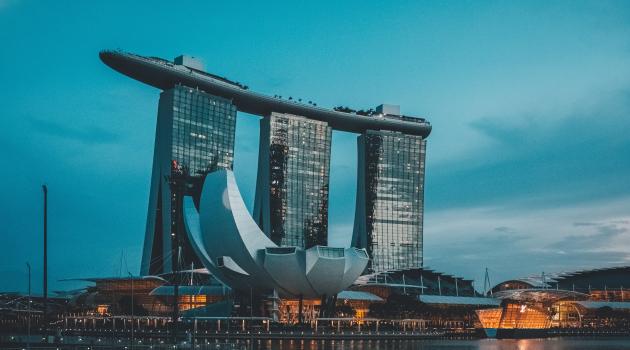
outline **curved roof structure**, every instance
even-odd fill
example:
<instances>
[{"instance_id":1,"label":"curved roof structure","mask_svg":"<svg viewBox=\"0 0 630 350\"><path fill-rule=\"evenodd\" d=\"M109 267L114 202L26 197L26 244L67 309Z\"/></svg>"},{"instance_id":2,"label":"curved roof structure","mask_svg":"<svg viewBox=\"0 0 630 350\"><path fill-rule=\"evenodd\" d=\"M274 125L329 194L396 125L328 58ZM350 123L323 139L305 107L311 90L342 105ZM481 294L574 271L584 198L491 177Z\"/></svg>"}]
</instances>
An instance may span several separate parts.
<instances>
[{"instance_id":1,"label":"curved roof structure","mask_svg":"<svg viewBox=\"0 0 630 350\"><path fill-rule=\"evenodd\" d=\"M501 300L493 298L480 297L460 296L451 296L429 295L418 295L418 300L426 304L434 304L456 306L500 306Z\"/></svg>"},{"instance_id":2,"label":"curved roof structure","mask_svg":"<svg viewBox=\"0 0 630 350\"><path fill-rule=\"evenodd\" d=\"M393 270L376 273L366 274L359 277L355 283L355 288L384 287L390 289L402 290L403 292L415 290L415 293L420 293L421 290L424 295L436 294L456 296L459 295L476 295L471 280L443 273L425 267L423 268L413 268L398 270Z\"/></svg>"},{"instance_id":3,"label":"curved roof structure","mask_svg":"<svg viewBox=\"0 0 630 350\"><path fill-rule=\"evenodd\" d=\"M513 290L506 290L499 292L493 294L493 297L504 300L504 299L522 302L554 302L562 300L584 300L588 299L588 295L581 293L567 290L545 289L517 289Z\"/></svg>"},{"instance_id":4,"label":"curved roof structure","mask_svg":"<svg viewBox=\"0 0 630 350\"><path fill-rule=\"evenodd\" d=\"M573 289L585 292L591 290L602 290L620 288L626 288L630 287L630 266L616 266L603 268L570 272L565 272L553 277L554 283L560 288Z\"/></svg>"},{"instance_id":5,"label":"curved roof structure","mask_svg":"<svg viewBox=\"0 0 630 350\"><path fill-rule=\"evenodd\" d=\"M504 290L521 289L534 289L538 288L545 289L551 288L578 291L584 293L590 293L591 290L600 290L620 288L627 288L630 284L630 266L617 266L595 269L583 270L542 275L536 275L517 279L507 280L497 284L492 288L493 294Z\"/></svg>"},{"instance_id":6,"label":"curved roof structure","mask_svg":"<svg viewBox=\"0 0 630 350\"><path fill-rule=\"evenodd\" d=\"M604 308L608 307L614 310L630 310L630 302L621 302L599 301L576 301L575 303L587 309L592 309L590 310Z\"/></svg>"},{"instance_id":7,"label":"curved roof structure","mask_svg":"<svg viewBox=\"0 0 630 350\"><path fill-rule=\"evenodd\" d=\"M334 129L352 132L361 132L367 130L384 130L397 131L407 134L427 137L431 131L431 124L422 118L378 114L371 116L365 116L337 111L295 101L283 99L248 90L245 86L221 77L200 70L177 64L164 59L153 57L147 57L120 51L105 50L100 52L100 57L103 62L115 70L132 78L152 86L162 89L168 89L180 84L199 89L211 94L229 99L234 103L239 111L256 115L267 116L272 112L285 113L298 115L313 119L327 122Z\"/></svg>"},{"instance_id":8,"label":"curved roof structure","mask_svg":"<svg viewBox=\"0 0 630 350\"><path fill-rule=\"evenodd\" d=\"M195 295L204 295L219 296L223 296L227 294L229 290L229 288L223 286L215 285L184 285L178 287L178 295L182 296ZM148 295L155 296L175 296L174 286L170 285L162 285L152 290Z\"/></svg>"},{"instance_id":9,"label":"curved roof structure","mask_svg":"<svg viewBox=\"0 0 630 350\"><path fill-rule=\"evenodd\" d=\"M337 298L340 300L362 301L375 302L384 302L384 299L372 293L361 291L348 290L344 290L337 294Z\"/></svg>"},{"instance_id":10,"label":"curved roof structure","mask_svg":"<svg viewBox=\"0 0 630 350\"><path fill-rule=\"evenodd\" d=\"M113 282L124 281L128 281L135 280L133 281L142 280L147 280L160 282L165 283L169 281L159 276L148 275L146 276L133 276L111 277L97 277L81 278L63 279L59 281L78 281L100 283Z\"/></svg>"},{"instance_id":11,"label":"curved roof structure","mask_svg":"<svg viewBox=\"0 0 630 350\"><path fill-rule=\"evenodd\" d=\"M368 264L368 257L365 249L317 246L304 250L297 247L279 247L264 234L249 214L238 189L233 173L228 170L219 170L207 175L204 184L198 212L190 196L184 197L184 218L187 233L193 247L205 266L221 281L236 289L276 290L281 296L292 297L302 296L312 298L324 295L335 295L352 284Z\"/></svg>"}]
</instances>

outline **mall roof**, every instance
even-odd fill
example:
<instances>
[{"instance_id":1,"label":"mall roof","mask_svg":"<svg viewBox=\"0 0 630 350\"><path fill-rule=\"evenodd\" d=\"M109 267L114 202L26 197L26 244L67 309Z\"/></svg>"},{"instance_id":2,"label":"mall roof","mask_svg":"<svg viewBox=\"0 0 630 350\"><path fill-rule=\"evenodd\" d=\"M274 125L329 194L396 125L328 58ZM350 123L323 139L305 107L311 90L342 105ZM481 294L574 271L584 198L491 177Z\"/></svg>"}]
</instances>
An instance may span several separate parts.
<instances>
[{"instance_id":1,"label":"mall roof","mask_svg":"<svg viewBox=\"0 0 630 350\"><path fill-rule=\"evenodd\" d=\"M112 282L136 280L151 280L163 282L168 282L161 277L157 276L150 275L148 276L136 276L106 277L99 277L81 278L65 279L59 280L64 282L69 281L77 281L92 282L97 283Z\"/></svg>"},{"instance_id":2,"label":"mall roof","mask_svg":"<svg viewBox=\"0 0 630 350\"><path fill-rule=\"evenodd\" d=\"M616 267L610 267L595 269L561 273L553 277L554 283L557 283L566 288L570 288L574 287L583 289L586 288L599 289L625 287L625 288L630 287L630 266L618 266Z\"/></svg>"},{"instance_id":3,"label":"mall roof","mask_svg":"<svg viewBox=\"0 0 630 350\"><path fill-rule=\"evenodd\" d=\"M191 286L179 286L178 291L178 295L208 295L219 296L226 295L231 288L217 285L204 286L195 285ZM174 286L161 286L154 289L150 292L150 295L155 296L174 296Z\"/></svg>"},{"instance_id":4,"label":"mall roof","mask_svg":"<svg viewBox=\"0 0 630 350\"><path fill-rule=\"evenodd\" d=\"M630 310L630 302L620 302L598 301L577 301L576 303L587 309L597 309L605 307L608 307L612 309L621 310Z\"/></svg>"},{"instance_id":5,"label":"mall roof","mask_svg":"<svg viewBox=\"0 0 630 350\"><path fill-rule=\"evenodd\" d=\"M588 298L588 295L581 293L567 290L547 289L515 289L513 290L506 290L494 293L493 297L500 299L505 299L526 302L553 302L563 300L584 300Z\"/></svg>"},{"instance_id":6,"label":"mall roof","mask_svg":"<svg viewBox=\"0 0 630 350\"><path fill-rule=\"evenodd\" d=\"M619 271L626 272L630 272L630 266L616 266L612 267L608 267L592 269L587 269L570 272L564 272L557 275L554 279L559 278L564 278L589 274L605 272Z\"/></svg>"},{"instance_id":7,"label":"mall roof","mask_svg":"<svg viewBox=\"0 0 630 350\"><path fill-rule=\"evenodd\" d=\"M422 118L378 114L371 116L367 116L333 110L295 101L270 96L249 90L245 86L222 77L156 57L147 57L121 51L104 50L100 52L100 57L103 62L115 70L132 78L152 86L165 90L180 84L193 88L197 88L211 94L231 100L239 111L256 115L267 116L272 112L292 114L327 122L334 129L352 132L362 132L366 130L384 130L397 131L407 134L427 137L431 131L431 124Z\"/></svg>"},{"instance_id":8,"label":"mall roof","mask_svg":"<svg viewBox=\"0 0 630 350\"><path fill-rule=\"evenodd\" d=\"M416 280L421 276L426 279L426 283L429 283L431 280L440 278L442 282L455 282L455 280L462 282L471 282L471 280L440 272L425 267L423 268L412 268L386 271L362 275L355 281L355 285L385 286L392 287L419 288L426 288L426 286L406 282L416 278ZM403 281L404 279L405 283L399 283Z\"/></svg>"},{"instance_id":9,"label":"mall roof","mask_svg":"<svg viewBox=\"0 0 630 350\"><path fill-rule=\"evenodd\" d=\"M418 298L422 303L429 304L457 305L492 306L498 306L501 304L501 300L493 298L475 297L446 296L432 295L419 295Z\"/></svg>"},{"instance_id":10,"label":"mall roof","mask_svg":"<svg viewBox=\"0 0 630 350\"><path fill-rule=\"evenodd\" d=\"M380 302L384 301L382 298L374 294L367 292L345 290L337 294L337 298L343 300L365 301Z\"/></svg>"},{"instance_id":11,"label":"mall roof","mask_svg":"<svg viewBox=\"0 0 630 350\"><path fill-rule=\"evenodd\" d=\"M527 284L532 288L557 288L558 286L562 289L572 289L584 291L588 289L600 289L609 288L630 287L630 266L615 266L602 268L581 270L569 272L549 273L504 281L495 285L492 289L495 290L503 285L509 284L515 282L519 282Z\"/></svg>"},{"instance_id":12,"label":"mall roof","mask_svg":"<svg viewBox=\"0 0 630 350\"><path fill-rule=\"evenodd\" d=\"M158 276L170 276L176 274L196 274L207 275L211 275L207 268L199 268L195 269L191 269L174 271L163 273Z\"/></svg>"}]
</instances>

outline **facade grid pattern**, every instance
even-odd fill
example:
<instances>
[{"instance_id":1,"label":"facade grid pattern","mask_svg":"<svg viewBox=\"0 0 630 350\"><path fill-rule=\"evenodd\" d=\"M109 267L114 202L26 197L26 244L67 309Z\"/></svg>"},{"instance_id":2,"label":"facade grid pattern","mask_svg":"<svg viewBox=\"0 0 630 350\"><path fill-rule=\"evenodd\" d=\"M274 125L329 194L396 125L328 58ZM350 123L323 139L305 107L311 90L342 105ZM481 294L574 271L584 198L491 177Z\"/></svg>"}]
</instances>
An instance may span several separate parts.
<instances>
[{"instance_id":1,"label":"facade grid pattern","mask_svg":"<svg viewBox=\"0 0 630 350\"><path fill-rule=\"evenodd\" d=\"M268 120L269 124L269 132L270 162L269 166L270 192L270 238L277 244L284 246L295 246L307 249L315 245L327 245L329 173L332 130L327 123L292 115L272 113Z\"/></svg>"},{"instance_id":2,"label":"facade grid pattern","mask_svg":"<svg viewBox=\"0 0 630 350\"><path fill-rule=\"evenodd\" d=\"M371 260L369 269L373 272L379 272L422 267L424 196L424 177L426 142L422 137L386 131L368 131L364 134L365 160L364 168L366 183L365 195L367 247Z\"/></svg>"},{"instance_id":3,"label":"facade grid pattern","mask_svg":"<svg viewBox=\"0 0 630 350\"><path fill-rule=\"evenodd\" d=\"M204 175L220 168L231 169L233 165L236 107L226 100L209 95L201 91L182 86L173 88L173 122L172 145L172 159L177 163L172 163L180 170L186 170L190 176Z\"/></svg>"},{"instance_id":4,"label":"facade grid pattern","mask_svg":"<svg viewBox=\"0 0 630 350\"><path fill-rule=\"evenodd\" d=\"M146 237L141 270L141 274L157 274L183 267L201 266L185 233L182 210L183 197L188 194L198 200L201 194L201 186L206 174L222 168L229 169L233 167L236 108L230 101L186 86L178 85L163 92L160 96L151 189L147 222ZM179 255L179 259L174 258Z\"/></svg>"}]
</instances>

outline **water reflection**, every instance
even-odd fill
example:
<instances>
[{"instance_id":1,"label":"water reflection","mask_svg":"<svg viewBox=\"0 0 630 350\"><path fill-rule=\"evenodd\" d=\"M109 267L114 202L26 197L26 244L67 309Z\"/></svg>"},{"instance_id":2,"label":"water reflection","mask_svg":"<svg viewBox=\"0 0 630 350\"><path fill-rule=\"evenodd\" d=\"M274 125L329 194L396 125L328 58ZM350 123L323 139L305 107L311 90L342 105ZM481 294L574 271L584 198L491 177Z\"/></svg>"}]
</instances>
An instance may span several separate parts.
<instances>
[{"instance_id":1,"label":"water reflection","mask_svg":"<svg viewBox=\"0 0 630 350\"><path fill-rule=\"evenodd\" d=\"M489 339L475 340L279 340L255 341L245 348L260 350L392 350L511 350L613 350L630 349L630 338L624 337L615 337L613 338L567 338L504 340Z\"/></svg>"}]
</instances>

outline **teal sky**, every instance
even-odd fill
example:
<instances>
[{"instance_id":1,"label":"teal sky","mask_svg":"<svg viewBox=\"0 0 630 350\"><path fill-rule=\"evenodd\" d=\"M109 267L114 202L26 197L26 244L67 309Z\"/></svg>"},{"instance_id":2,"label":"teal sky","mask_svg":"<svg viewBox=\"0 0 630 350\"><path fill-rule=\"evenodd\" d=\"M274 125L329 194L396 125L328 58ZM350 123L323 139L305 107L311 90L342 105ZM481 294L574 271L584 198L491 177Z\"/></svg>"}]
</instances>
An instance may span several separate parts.
<instances>
[{"instance_id":1,"label":"teal sky","mask_svg":"<svg viewBox=\"0 0 630 350\"><path fill-rule=\"evenodd\" d=\"M315 101L322 106L345 105L360 109L384 103L399 104L404 114L423 116L432 122L427 159L425 237L425 264L431 268L482 281L484 267L489 267L493 283L509 277L630 263L630 1L347 1L287 2L189 1L172 2L0 0L0 159L5 168L0 177L0 248L0 290L24 290L27 286L25 261L32 262L36 276L41 273L41 183L50 187L50 276L52 289L68 289L78 286L59 279L117 275L122 271L138 271L145 225L158 95L158 90L120 75L99 62L98 50L119 48L144 55L170 58L183 53L202 58L208 71L240 81L261 92ZM334 132L331 176L330 245L346 245L353 226L356 165L356 134ZM238 119L235 172L246 202L252 203L256 175L258 117L241 114Z\"/></svg>"}]
</instances>

